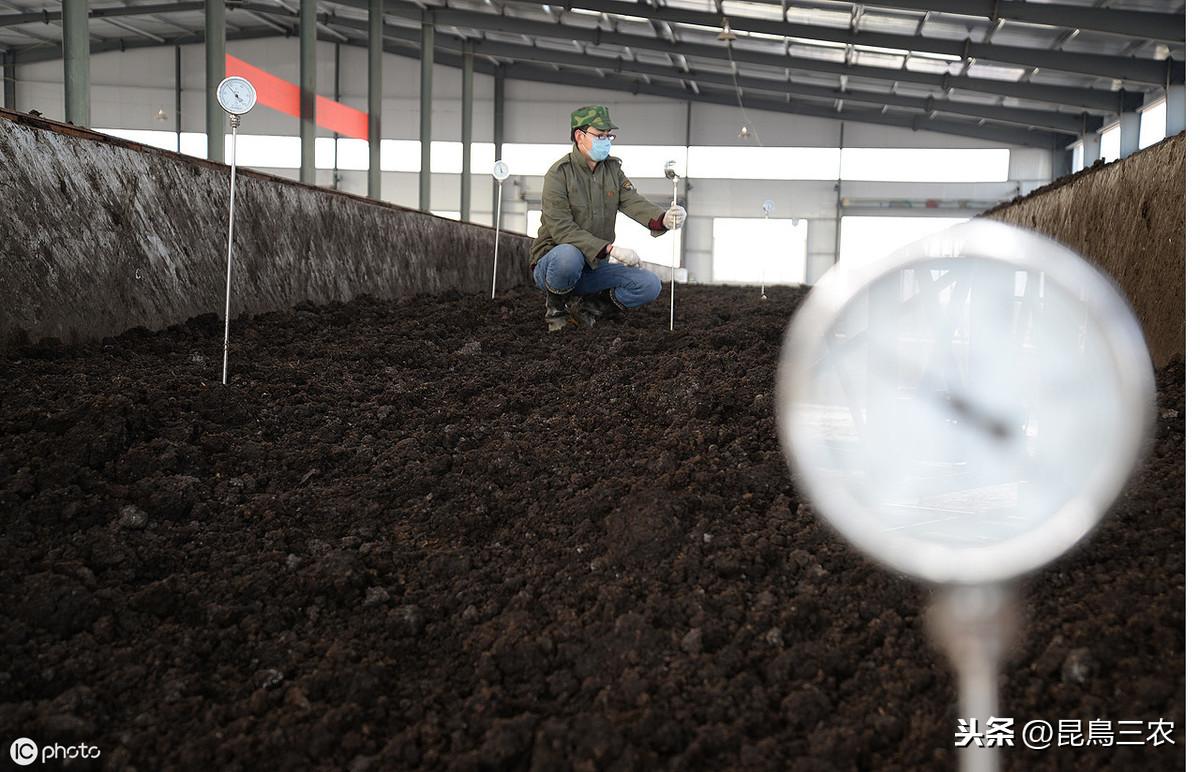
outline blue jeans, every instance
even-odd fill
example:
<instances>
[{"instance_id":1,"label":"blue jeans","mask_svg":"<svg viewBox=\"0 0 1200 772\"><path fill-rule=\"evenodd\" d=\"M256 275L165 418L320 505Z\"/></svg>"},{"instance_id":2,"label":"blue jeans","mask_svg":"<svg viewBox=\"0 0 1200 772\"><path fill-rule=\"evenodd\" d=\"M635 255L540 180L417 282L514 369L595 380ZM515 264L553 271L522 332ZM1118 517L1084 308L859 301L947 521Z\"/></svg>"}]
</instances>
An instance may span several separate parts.
<instances>
[{"instance_id":1,"label":"blue jeans","mask_svg":"<svg viewBox=\"0 0 1200 772\"><path fill-rule=\"evenodd\" d=\"M629 267L610 260L602 260L594 269L588 266L582 252L570 244L561 244L554 247L537 262L533 272L534 282L539 289L548 290L556 294L567 294L573 292L579 295L588 295L612 289L616 302L625 308L633 308L653 301L660 293L662 283L656 275L647 270Z\"/></svg>"}]
</instances>

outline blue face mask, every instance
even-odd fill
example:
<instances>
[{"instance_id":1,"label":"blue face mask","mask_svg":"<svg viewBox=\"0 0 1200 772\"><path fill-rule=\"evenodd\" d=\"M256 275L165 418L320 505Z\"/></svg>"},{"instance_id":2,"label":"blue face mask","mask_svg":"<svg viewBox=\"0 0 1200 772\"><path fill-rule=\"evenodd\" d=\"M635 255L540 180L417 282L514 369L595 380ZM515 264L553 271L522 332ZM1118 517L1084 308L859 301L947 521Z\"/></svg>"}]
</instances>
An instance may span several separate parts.
<instances>
[{"instance_id":1,"label":"blue face mask","mask_svg":"<svg viewBox=\"0 0 1200 772\"><path fill-rule=\"evenodd\" d=\"M612 140L607 138L599 138L593 137L591 140L591 146L588 154L593 161L600 162L606 160L611 152Z\"/></svg>"}]
</instances>

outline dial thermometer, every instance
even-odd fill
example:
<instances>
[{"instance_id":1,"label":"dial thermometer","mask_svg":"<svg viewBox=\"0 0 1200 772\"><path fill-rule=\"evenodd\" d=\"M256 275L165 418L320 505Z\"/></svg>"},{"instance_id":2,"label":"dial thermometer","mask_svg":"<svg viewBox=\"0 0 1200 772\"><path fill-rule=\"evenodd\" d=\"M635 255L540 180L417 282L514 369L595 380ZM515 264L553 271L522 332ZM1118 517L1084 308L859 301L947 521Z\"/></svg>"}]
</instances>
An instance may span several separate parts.
<instances>
[{"instance_id":1,"label":"dial thermometer","mask_svg":"<svg viewBox=\"0 0 1200 772\"><path fill-rule=\"evenodd\" d=\"M493 166L492 175L497 184L496 199L496 227L492 291L492 300L496 298L496 292L498 268L498 252L499 248L501 192L504 181L510 176L510 170L508 164L502 160L497 160Z\"/></svg>"},{"instance_id":2,"label":"dial thermometer","mask_svg":"<svg viewBox=\"0 0 1200 772\"><path fill-rule=\"evenodd\" d=\"M253 108L256 102L256 92L249 80L239 76L230 76L220 82L215 93L219 104L230 116L230 124L232 131L232 144L230 164L231 169L227 248L227 270L222 377L222 383L227 385L228 350L233 244L234 210L236 171L237 133L241 116Z\"/></svg>"},{"instance_id":3,"label":"dial thermometer","mask_svg":"<svg viewBox=\"0 0 1200 772\"><path fill-rule=\"evenodd\" d=\"M1079 542L1098 522L1123 488L1153 425L1154 377L1140 328L1120 294L1106 278L1066 247L1035 233L993 221L975 220L938 233L861 269L839 265L822 278L792 320L785 339L777 379L777 422L792 475L829 524L860 550L904 575L959 589L944 591L930 619L960 672L961 716L985 720L997 714L996 673L1015 617L1002 584L1050 562ZM962 760L967 769L996 769L993 749L969 749Z\"/></svg>"},{"instance_id":4,"label":"dial thermometer","mask_svg":"<svg viewBox=\"0 0 1200 772\"><path fill-rule=\"evenodd\" d=\"M256 92L254 87L246 78L239 76L230 76L221 81L217 88L217 96L218 102L223 109L232 116L239 116L248 112L256 104Z\"/></svg>"}]
</instances>

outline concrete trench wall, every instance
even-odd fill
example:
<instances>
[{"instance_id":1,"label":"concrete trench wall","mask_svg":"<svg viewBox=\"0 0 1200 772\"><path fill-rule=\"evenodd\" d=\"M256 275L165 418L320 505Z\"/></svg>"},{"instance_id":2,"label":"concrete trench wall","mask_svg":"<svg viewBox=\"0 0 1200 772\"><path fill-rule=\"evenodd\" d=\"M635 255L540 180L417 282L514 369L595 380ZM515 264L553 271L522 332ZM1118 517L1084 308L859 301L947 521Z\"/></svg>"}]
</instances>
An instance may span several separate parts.
<instances>
[{"instance_id":1,"label":"concrete trench wall","mask_svg":"<svg viewBox=\"0 0 1200 772\"><path fill-rule=\"evenodd\" d=\"M140 326L156 329L208 312L224 313L229 167L108 137L74 127L0 110L0 346L52 337L68 342L100 338ZM306 186L257 172L238 172L232 315L286 309L305 301L328 303L365 295L390 298L454 289L465 292L491 291L495 231L367 199ZM500 290L531 283L527 266L530 238L502 231L497 285Z\"/></svg>"},{"instance_id":2,"label":"concrete trench wall","mask_svg":"<svg viewBox=\"0 0 1200 772\"><path fill-rule=\"evenodd\" d=\"M1118 162L1089 169L996 208L982 215L1033 229L1070 246L1109 274L1124 292L1140 322L1155 366L1160 366L1185 353L1185 136L1181 133Z\"/></svg>"}]
</instances>

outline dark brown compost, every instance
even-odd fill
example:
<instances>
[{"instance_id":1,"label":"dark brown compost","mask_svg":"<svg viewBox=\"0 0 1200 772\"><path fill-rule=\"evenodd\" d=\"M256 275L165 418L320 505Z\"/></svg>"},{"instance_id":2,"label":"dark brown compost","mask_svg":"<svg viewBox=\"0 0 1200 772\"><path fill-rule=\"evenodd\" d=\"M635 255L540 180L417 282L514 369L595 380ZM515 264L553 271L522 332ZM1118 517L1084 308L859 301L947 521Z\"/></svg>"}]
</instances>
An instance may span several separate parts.
<instances>
[{"instance_id":1,"label":"dark brown compost","mask_svg":"<svg viewBox=\"0 0 1200 772\"><path fill-rule=\"evenodd\" d=\"M493 302L478 294L302 307L233 323L230 387L220 386L220 322L209 315L155 334L141 330L71 348L44 341L0 358L0 726L3 736L99 745L103 769L278 769L953 769L956 711L953 678L923 631L929 590L868 563L827 529L792 487L775 432L773 391L779 342L801 291L774 289L680 287L676 333L668 332L665 298L618 324L547 337L534 291L514 291ZM1003 678L1002 712L1017 720L1173 720L1175 745L1005 751L1007 769L1183 769L1184 709L1184 367L1177 361L1160 371L1157 438L1143 468L1097 533L1072 555L1024 583L1026 625Z\"/></svg>"}]
</instances>

